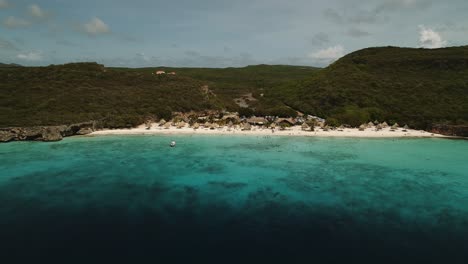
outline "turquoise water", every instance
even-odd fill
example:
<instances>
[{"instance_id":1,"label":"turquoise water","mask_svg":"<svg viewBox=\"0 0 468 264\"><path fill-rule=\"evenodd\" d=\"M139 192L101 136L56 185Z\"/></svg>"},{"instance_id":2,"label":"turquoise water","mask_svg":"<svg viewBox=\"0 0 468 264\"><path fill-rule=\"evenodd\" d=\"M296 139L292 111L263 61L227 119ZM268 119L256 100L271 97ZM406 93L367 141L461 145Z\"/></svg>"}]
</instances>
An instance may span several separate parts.
<instances>
[{"instance_id":1,"label":"turquoise water","mask_svg":"<svg viewBox=\"0 0 468 264\"><path fill-rule=\"evenodd\" d=\"M354 261L378 263L409 262L466 263L468 252L468 141L432 139L360 139L242 136L106 136L69 138L57 143L20 142L0 145L0 246L8 256L20 259L49 261L66 258L62 263L104 261L142 262L148 260L155 261L193 263L195 259L207 262L254 262L309 263L313 261L349 263ZM171 149L168 145L174 138L178 146Z\"/></svg>"}]
</instances>

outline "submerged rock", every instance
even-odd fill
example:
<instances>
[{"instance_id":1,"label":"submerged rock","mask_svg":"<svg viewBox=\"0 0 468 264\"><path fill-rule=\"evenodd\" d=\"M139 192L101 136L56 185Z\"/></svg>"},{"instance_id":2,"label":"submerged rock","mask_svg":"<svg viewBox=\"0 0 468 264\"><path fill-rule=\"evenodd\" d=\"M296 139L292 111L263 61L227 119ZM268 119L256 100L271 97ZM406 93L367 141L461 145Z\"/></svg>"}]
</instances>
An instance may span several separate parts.
<instances>
[{"instance_id":1,"label":"submerged rock","mask_svg":"<svg viewBox=\"0 0 468 264\"><path fill-rule=\"evenodd\" d=\"M20 127L4 128L0 128L0 142L21 141L43 141L47 142L54 141L59 141L66 137L77 135L84 135L92 133L94 131L95 123L93 122L87 122L85 123L81 123L69 125L54 126L32 127Z\"/></svg>"}]
</instances>

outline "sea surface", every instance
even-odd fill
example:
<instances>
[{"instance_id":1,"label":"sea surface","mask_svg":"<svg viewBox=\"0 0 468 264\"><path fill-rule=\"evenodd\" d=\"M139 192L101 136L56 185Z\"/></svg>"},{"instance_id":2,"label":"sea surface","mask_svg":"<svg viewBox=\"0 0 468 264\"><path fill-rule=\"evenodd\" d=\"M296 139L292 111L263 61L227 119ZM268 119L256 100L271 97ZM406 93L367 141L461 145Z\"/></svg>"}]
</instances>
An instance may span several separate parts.
<instances>
[{"instance_id":1,"label":"sea surface","mask_svg":"<svg viewBox=\"0 0 468 264\"><path fill-rule=\"evenodd\" d=\"M68 138L56 143L20 142L0 144L0 263L290 263L468 263L468 141L436 139L378 139L245 136L211 136L112 136ZM178 143L175 148L168 147L172 139Z\"/></svg>"}]
</instances>

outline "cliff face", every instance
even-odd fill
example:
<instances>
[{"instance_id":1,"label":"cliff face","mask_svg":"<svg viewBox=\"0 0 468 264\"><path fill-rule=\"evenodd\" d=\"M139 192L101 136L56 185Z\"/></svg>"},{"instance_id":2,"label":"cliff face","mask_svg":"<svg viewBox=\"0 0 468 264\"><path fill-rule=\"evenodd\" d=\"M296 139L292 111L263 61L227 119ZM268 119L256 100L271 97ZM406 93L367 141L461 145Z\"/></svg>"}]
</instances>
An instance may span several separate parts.
<instances>
[{"instance_id":1,"label":"cliff face","mask_svg":"<svg viewBox=\"0 0 468 264\"><path fill-rule=\"evenodd\" d=\"M74 124L67 126L68 125L56 126L32 127L27 127L23 128L19 127L5 128L0 128L0 142L21 141L44 141L48 142L53 141L59 141L66 137L77 135L84 135L89 134L95 130L95 122L87 122L85 123Z\"/></svg>"},{"instance_id":2,"label":"cliff face","mask_svg":"<svg viewBox=\"0 0 468 264\"><path fill-rule=\"evenodd\" d=\"M468 125L434 125L431 130L432 133L435 133L449 136L468 137Z\"/></svg>"}]
</instances>

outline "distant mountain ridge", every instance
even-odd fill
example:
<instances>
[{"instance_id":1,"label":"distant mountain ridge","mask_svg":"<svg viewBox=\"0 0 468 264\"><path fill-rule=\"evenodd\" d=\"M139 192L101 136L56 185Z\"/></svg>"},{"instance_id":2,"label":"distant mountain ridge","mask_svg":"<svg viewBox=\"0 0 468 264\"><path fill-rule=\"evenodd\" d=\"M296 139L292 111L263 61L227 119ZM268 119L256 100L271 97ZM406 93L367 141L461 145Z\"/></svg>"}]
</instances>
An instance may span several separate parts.
<instances>
[{"instance_id":1,"label":"distant mountain ridge","mask_svg":"<svg viewBox=\"0 0 468 264\"><path fill-rule=\"evenodd\" d=\"M10 64L0 63L0 67L23 67L22 65L11 63Z\"/></svg>"}]
</instances>

